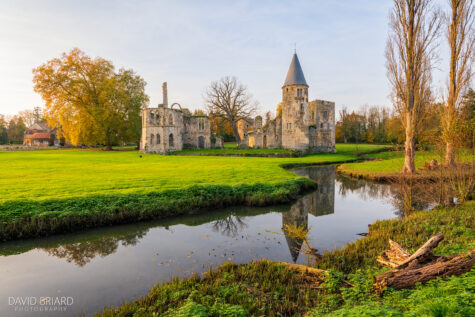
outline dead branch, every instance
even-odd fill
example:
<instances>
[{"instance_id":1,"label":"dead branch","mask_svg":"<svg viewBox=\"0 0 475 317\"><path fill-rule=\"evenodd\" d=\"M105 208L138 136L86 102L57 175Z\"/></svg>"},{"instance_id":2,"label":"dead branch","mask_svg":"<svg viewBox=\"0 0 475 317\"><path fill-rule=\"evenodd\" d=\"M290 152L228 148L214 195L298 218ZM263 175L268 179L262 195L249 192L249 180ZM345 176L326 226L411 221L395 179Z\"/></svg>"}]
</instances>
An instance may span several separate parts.
<instances>
[{"instance_id":1,"label":"dead branch","mask_svg":"<svg viewBox=\"0 0 475 317\"><path fill-rule=\"evenodd\" d=\"M386 287L390 287L397 289L411 288L417 283L425 283L436 278L441 278L453 275L459 275L470 271L475 262L475 250L449 257L435 256L432 251L445 237L441 232L432 237L412 255L404 248L390 239L390 249L383 251L378 258L378 262L385 266L392 267L392 269L376 277L374 288L378 293Z\"/></svg>"}]
</instances>

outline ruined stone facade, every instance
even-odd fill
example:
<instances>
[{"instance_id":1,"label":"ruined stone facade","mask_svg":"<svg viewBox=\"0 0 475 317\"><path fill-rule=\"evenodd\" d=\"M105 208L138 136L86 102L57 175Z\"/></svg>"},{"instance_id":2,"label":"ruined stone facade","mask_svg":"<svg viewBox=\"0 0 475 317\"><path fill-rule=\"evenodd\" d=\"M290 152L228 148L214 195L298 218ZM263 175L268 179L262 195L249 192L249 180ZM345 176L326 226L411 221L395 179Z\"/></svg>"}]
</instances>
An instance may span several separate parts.
<instances>
[{"instance_id":1,"label":"ruined stone facade","mask_svg":"<svg viewBox=\"0 0 475 317\"><path fill-rule=\"evenodd\" d=\"M275 119L267 122L265 126L262 125L262 117L258 116L253 120L241 120L238 124L238 129L241 139L240 147L263 148L283 148L301 152L312 153L324 152L325 153L335 153L335 102L319 100L309 101L308 89L309 87L306 82L297 55L294 54L282 91L282 113L277 115Z\"/></svg>"},{"instance_id":2,"label":"ruined stone facade","mask_svg":"<svg viewBox=\"0 0 475 317\"><path fill-rule=\"evenodd\" d=\"M216 136L212 136L210 130L210 121L208 116L193 116L189 110L181 107L178 103L174 103L168 108L167 84L163 83L163 103L154 108L146 108L142 110L142 133L140 145L141 153L166 154L173 151L178 151L189 148L196 149L204 149L223 146L223 142L221 138Z\"/></svg>"}]
</instances>

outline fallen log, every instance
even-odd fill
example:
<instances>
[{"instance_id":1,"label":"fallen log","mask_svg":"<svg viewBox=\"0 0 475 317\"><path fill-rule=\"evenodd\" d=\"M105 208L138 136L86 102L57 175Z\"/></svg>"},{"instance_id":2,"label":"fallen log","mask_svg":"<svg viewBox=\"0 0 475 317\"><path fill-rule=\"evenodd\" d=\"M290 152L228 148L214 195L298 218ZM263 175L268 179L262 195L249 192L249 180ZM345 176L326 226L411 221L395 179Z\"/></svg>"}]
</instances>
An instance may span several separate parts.
<instances>
[{"instance_id":1,"label":"fallen log","mask_svg":"<svg viewBox=\"0 0 475 317\"><path fill-rule=\"evenodd\" d=\"M263 259L263 261L271 262L277 264L282 265L291 270L297 271L301 273L308 273L313 274L317 276L322 276L322 274L327 274L328 272L324 270L310 267L308 266L298 264L294 264L285 262L274 261L270 261L266 259Z\"/></svg>"},{"instance_id":2,"label":"fallen log","mask_svg":"<svg viewBox=\"0 0 475 317\"><path fill-rule=\"evenodd\" d=\"M432 251L444 238L443 234L439 233L430 239L412 255L405 249L394 241L390 240L390 249L384 251L378 258L378 262L385 266L392 267L392 269L375 277L374 289L379 293L386 287L390 287L398 290L400 289L411 288L417 283L425 283L432 279L445 277L453 275L459 275L470 271L475 263L475 249L467 252L449 257L435 256Z\"/></svg>"}]
</instances>

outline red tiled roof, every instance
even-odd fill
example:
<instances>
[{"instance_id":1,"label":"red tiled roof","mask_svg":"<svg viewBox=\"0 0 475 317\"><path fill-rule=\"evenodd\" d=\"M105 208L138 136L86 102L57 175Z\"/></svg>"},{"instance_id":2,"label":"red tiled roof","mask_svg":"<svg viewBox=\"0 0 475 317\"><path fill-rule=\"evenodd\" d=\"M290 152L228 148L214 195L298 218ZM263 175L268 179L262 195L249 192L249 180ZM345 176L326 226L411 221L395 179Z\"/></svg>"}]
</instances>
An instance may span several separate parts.
<instances>
[{"instance_id":1,"label":"red tiled roof","mask_svg":"<svg viewBox=\"0 0 475 317\"><path fill-rule=\"evenodd\" d=\"M35 133L31 135L30 135L25 136L29 139L50 139L51 136L50 133Z\"/></svg>"}]
</instances>

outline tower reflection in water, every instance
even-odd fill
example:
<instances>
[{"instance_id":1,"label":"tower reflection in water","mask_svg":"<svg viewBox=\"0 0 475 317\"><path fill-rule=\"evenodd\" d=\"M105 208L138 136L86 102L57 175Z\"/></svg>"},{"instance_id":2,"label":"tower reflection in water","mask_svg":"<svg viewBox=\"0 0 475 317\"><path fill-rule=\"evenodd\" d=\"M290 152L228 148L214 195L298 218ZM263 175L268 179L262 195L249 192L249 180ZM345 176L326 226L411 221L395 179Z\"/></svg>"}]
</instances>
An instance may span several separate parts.
<instances>
[{"instance_id":1,"label":"tower reflection in water","mask_svg":"<svg viewBox=\"0 0 475 317\"><path fill-rule=\"evenodd\" d=\"M308 212L316 217L335 213L334 212L335 188L335 180L336 166L322 166L318 168L306 168L293 171L299 175L307 177L316 182L318 186L316 191L303 197L290 207L290 211L286 212L282 214L282 227L291 226L295 226L302 229L308 230ZM302 250L302 246L304 242L303 238L290 233L284 230L284 234L286 238L287 244L293 261L297 262L299 255Z\"/></svg>"}]
</instances>

